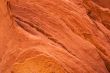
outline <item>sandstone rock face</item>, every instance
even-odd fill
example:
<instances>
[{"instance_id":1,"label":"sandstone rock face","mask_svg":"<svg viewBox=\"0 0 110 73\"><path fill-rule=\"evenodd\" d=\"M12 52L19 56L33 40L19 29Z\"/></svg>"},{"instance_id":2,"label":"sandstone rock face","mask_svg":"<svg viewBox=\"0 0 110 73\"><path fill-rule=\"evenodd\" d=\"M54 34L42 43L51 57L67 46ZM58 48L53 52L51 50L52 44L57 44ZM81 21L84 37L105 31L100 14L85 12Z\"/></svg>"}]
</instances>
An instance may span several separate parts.
<instances>
[{"instance_id":1,"label":"sandstone rock face","mask_svg":"<svg viewBox=\"0 0 110 73\"><path fill-rule=\"evenodd\" d=\"M0 73L110 73L110 0L0 0Z\"/></svg>"}]
</instances>

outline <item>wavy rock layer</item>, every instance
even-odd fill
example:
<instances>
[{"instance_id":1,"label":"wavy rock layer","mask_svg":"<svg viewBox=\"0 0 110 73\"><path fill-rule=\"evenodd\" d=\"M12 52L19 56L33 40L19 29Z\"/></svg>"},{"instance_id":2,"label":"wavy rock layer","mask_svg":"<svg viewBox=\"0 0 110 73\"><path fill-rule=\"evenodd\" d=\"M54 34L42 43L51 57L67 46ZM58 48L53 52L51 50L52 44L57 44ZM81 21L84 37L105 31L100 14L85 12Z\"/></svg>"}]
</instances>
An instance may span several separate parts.
<instances>
[{"instance_id":1,"label":"wavy rock layer","mask_svg":"<svg viewBox=\"0 0 110 73\"><path fill-rule=\"evenodd\" d=\"M110 73L110 4L109 6L110 2L109 0L7 0L0 0L0 73Z\"/></svg>"}]
</instances>

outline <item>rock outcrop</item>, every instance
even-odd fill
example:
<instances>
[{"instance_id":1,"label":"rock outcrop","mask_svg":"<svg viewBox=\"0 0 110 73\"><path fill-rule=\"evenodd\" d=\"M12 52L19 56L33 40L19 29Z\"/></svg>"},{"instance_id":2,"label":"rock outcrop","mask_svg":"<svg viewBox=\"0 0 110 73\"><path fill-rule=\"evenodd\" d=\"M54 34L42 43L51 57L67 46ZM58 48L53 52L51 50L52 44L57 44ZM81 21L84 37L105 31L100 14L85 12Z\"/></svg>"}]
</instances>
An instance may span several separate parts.
<instances>
[{"instance_id":1,"label":"rock outcrop","mask_svg":"<svg viewBox=\"0 0 110 73\"><path fill-rule=\"evenodd\" d=\"M0 73L110 73L110 4L109 6L110 2L109 0L0 0Z\"/></svg>"}]
</instances>

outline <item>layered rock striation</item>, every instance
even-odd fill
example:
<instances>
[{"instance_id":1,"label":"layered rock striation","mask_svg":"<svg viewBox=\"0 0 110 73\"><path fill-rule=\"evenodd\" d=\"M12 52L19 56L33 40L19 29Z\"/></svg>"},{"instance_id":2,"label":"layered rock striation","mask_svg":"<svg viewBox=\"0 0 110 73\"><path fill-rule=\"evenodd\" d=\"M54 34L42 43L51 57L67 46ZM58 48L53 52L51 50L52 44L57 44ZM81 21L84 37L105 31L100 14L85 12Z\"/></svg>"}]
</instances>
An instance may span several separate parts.
<instances>
[{"instance_id":1,"label":"layered rock striation","mask_svg":"<svg viewBox=\"0 0 110 73\"><path fill-rule=\"evenodd\" d=\"M110 1L108 0L57 0L0 0L0 73L110 73L110 5Z\"/></svg>"}]
</instances>

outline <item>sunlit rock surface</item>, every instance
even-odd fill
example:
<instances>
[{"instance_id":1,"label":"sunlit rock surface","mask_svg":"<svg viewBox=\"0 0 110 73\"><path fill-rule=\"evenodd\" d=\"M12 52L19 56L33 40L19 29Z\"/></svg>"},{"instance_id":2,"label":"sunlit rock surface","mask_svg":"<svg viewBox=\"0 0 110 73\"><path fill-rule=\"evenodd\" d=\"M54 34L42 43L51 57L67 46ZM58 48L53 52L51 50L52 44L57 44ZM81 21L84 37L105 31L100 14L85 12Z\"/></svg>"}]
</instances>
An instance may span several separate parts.
<instances>
[{"instance_id":1,"label":"sunlit rock surface","mask_svg":"<svg viewBox=\"0 0 110 73\"><path fill-rule=\"evenodd\" d=\"M110 0L0 0L0 73L110 73Z\"/></svg>"}]
</instances>

